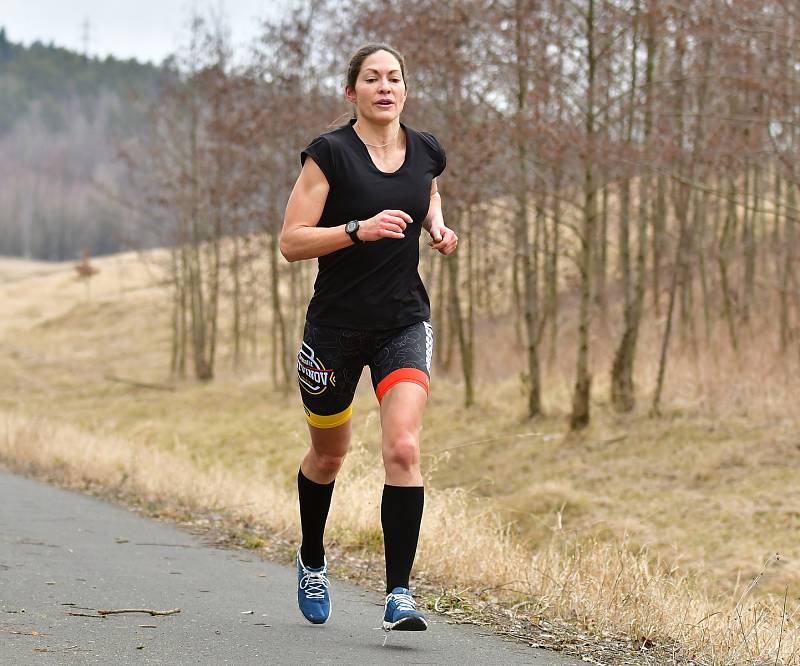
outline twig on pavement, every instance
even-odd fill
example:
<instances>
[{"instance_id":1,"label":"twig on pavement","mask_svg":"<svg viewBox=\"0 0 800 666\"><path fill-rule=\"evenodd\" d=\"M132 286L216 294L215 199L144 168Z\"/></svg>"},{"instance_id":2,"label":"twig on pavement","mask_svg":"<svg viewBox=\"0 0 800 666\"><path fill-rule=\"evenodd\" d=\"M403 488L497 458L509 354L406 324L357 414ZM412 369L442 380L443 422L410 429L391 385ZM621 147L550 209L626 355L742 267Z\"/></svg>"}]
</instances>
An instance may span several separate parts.
<instances>
[{"instance_id":1,"label":"twig on pavement","mask_svg":"<svg viewBox=\"0 0 800 666\"><path fill-rule=\"evenodd\" d=\"M113 614L130 613L147 613L153 616L162 616L176 614L182 611L179 607L171 610L161 611L150 609L125 609L103 610L96 611L102 616Z\"/></svg>"}]
</instances>

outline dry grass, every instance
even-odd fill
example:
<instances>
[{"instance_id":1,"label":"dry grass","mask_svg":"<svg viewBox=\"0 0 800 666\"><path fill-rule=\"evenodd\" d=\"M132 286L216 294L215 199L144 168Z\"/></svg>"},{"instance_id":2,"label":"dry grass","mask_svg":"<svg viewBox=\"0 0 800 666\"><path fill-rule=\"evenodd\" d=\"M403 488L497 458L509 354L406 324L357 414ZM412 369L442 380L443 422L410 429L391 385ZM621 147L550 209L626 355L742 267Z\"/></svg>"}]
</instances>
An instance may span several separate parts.
<instances>
[{"instance_id":1,"label":"dry grass","mask_svg":"<svg viewBox=\"0 0 800 666\"><path fill-rule=\"evenodd\" d=\"M713 358L673 352L664 399L666 417L652 420L646 414L659 328L644 328L637 377L644 397L639 412L622 419L606 408L608 358L616 332L596 326L594 423L581 437L566 434L563 416L568 408L573 364L570 325L565 321L557 360L545 373L547 419L525 420L516 351L504 323L481 324L480 339L493 339L492 350L479 358L485 383L476 410L459 407L456 375L437 374L425 422L424 447L429 490L417 569L421 576L508 606L517 605L532 617L565 618L598 632L621 632L643 645L665 643L708 664L795 664L800 658L795 605L800 592L800 571L794 561L800 517L798 423L794 413L800 373L774 355L768 331L751 331L751 338L762 340L735 357L720 343ZM292 539L297 532L293 480L307 438L294 391L286 396L271 389L262 360L237 375L221 372L212 385L180 384L173 393L150 391L108 381L109 373L146 381L166 381L168 331L162 291L133 255L92 260L101 269L89 288L75 281L71 264L14 268L14 281L0 285L0 409L5 412L0 458L19 467L45 470L69 481L86 480L191 507L240 507L232 512ZM377 408L367 389L357 394L354 449L336 491L329 536L345 547L377 554L380 544L378 503L382 476L377 447Z\"/></svg>"}]
</instances>

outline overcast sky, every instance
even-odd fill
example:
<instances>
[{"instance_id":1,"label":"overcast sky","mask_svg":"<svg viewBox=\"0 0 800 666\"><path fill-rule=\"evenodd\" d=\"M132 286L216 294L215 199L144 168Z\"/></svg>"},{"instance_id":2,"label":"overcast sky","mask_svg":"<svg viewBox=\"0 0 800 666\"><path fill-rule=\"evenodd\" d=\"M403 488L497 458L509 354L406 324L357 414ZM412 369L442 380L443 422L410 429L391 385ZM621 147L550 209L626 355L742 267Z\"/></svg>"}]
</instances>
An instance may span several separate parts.
<instances>
[{"instance_id":1,"label":"overcast sky","mask_svg":"<svg viewBox=\"0 0 800 666\"><path fill-rule=\"evenodd\" d=\"M0 27L5 27L8 40L28 44L38 40L84 52L84 23L88 21L88 48L90 55L104 57L109 54L124 59L134 57L139 60L159 63L180 44L186 42L188 20L192 9L204 14L210 9L222 7L227 15L235 44L245 44L258 33L259 18L276 13L281 0L17 0L0 0Z\"/></svg>"}]
</instances>

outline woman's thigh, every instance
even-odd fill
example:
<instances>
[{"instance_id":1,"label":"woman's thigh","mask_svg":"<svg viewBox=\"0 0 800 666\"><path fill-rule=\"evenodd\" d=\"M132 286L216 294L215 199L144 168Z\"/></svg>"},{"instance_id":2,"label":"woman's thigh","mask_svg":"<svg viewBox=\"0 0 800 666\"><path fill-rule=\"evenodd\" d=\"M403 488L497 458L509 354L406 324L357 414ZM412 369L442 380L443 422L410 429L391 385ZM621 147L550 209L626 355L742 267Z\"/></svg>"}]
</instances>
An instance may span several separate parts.
<instances>
[{"instance_id":1,"label":"woman's thigh","mask_svg":"<svg viewBox=\"0 0 800 666\"><path fill-rule=\"evenodd\" d=\"M416 382L399 382L392 386L384 395L380 404L380 412L383 446L384 450L391 447L400 441L412 438L418 443L423 417L428 395L426 390Z\"/></svg>"},{"instance_id":2,"label":"woman's thigh","mask_svg":"<svg viewBox=\"0 0 800 666\"><path fill-rule=\"evenodd\" d=\"M351 438L351 420L348 420L341 425L331 428L319 428L310 424L308 425L311 441L311 447L317 456L344 457L348 450Z\"/></svg>"}]
</instances>

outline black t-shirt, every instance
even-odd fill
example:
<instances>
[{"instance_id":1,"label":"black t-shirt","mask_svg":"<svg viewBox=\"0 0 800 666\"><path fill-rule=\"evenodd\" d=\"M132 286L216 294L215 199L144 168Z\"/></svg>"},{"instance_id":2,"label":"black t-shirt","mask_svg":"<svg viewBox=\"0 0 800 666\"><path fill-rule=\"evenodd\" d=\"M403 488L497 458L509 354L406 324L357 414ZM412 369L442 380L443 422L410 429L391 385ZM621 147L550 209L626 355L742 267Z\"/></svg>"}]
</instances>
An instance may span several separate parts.
<instances>
[{"instance_id":1,"label":"black t-shirt","mask_svg":"<svg viewBox=\"0 0 800 666\"><path fill-rule=\"evenodd\" d=\"M432 179L442 173L446 163L445 151L431 134L417 131L401 123L406 135L406 154L402 166L393 173L382 172L374 165L367 148L352 129L355 119L348 124L317 137L301 154L301 165L310 155L326 177L330 188L318 226L332 227L344 224L351 220L365 220L386 209L399 209L409 214L414 221L406 227L402 240L387 238L346 247L318 258L318 273L306 320L316 325L358 329L382 330L400 327L430 319L430 302L418 272L420 232L429 208Z\"/></svg>"}]
</instances>

